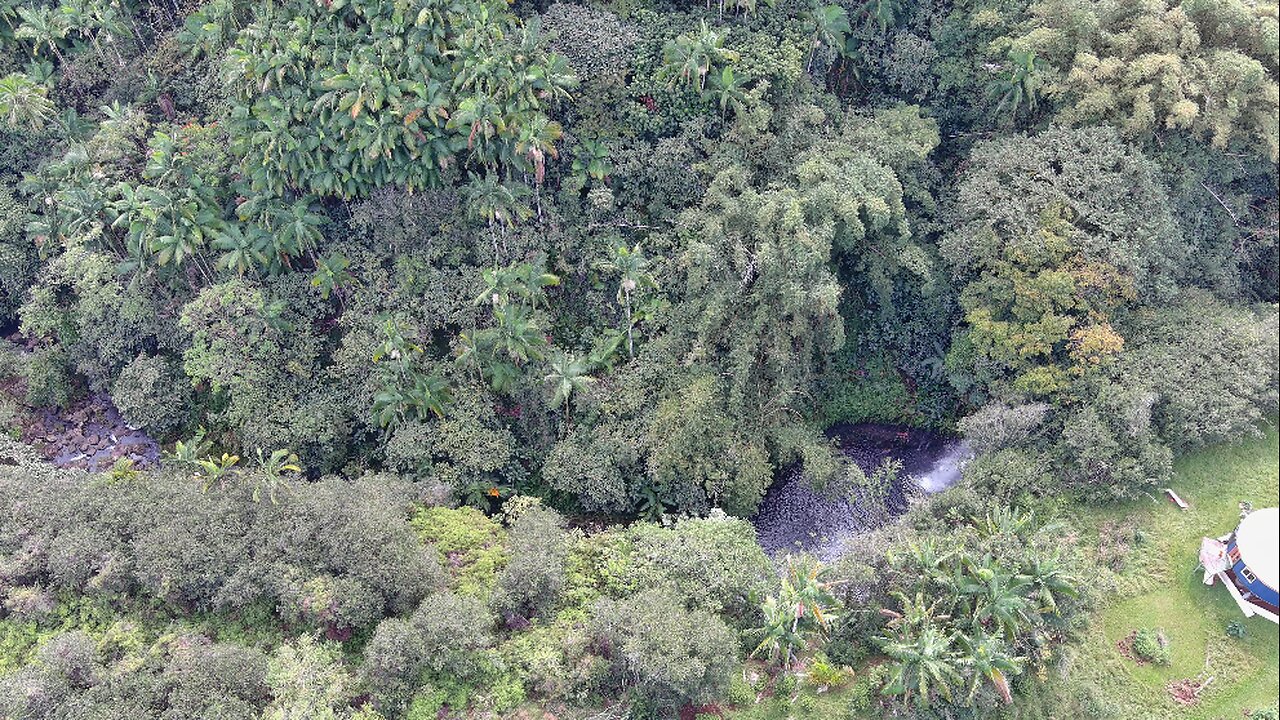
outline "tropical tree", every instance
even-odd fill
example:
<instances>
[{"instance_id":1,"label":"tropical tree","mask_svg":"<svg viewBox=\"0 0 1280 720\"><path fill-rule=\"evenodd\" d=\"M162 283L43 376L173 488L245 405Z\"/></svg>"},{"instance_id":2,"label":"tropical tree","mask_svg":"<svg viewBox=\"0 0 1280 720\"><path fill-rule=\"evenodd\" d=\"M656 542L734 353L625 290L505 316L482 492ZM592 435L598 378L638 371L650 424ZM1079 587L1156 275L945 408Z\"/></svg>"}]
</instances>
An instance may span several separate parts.
<instances>
[{"instance_id":1,"label":"tropical tree","mask_svg":"<svg viewBox=\"0 0 1280 720\"><path fill-rule=\"evenodd\" d=\"M959 589L962 601L969 610L975 622L985 627L1001 631L1008 641L1012 641L1020 629L1030 626L1030 604L1024 596L1029 584L1026 580L1005 569L987 555L978 563L966 558L963 562L968 574Z\"/></svg>"},{"instance_id":2,"label":"tropical tree","mask_svg":"<svg viewBox=\"0 0 1280 720\"><path fill-rule=\"evenodd\" d=\"M1009 74L992 83L992 94L1000 98L994 113L998 115L1007 110L1011 120L1016 121L1019 112L1024 107L1029 114L1037 111L1038 97L1042 83L1036 63L1036 55L1032 50L1011 48L1008 55L1011 68Z\"/></svg>"},{"instance_id":3,"label":"tropical tree","mask_svg":"<svg viewBox=\"0 0 1280 720\"><path fill-rule=\"evenodd\" d=\"M613 247L611 257L596 264L597 268L618 276L617 301L623 306L626 325L626 344L629 357L634 357L634 330L636 323L633 313L635 300L639 294L646 290L653 290L657 288L657 284L650 271L651 264L638 243L629 248L621 243Z\"/></svg>"},{"instance_id":4,"label":"tropical tree","mask_svg":"<svg viewBox=\"0 0 1280 720\"><path fill-rule=\"evenodd\" d=\"M529 263L517 263L503 267L483 270L481 275L486 288L473 301L475 305L492 305L495 309L506 306L514 301L524 307L535 308L545 303L545 288L555 286L561 282L559 277Z\"/></svg>"},{"instance_id":5,"label":"tropical tree","mask_svg":"<svg viewBox=\"0 0 1280 720\"><path fill-rule=\"evenodd\" d=\"M1069 574L1059 561L1053 558L1034 557L1026 563L1017 577L1018 582L1025 585L1027 596L1036 605L1035 610L1042 615L1046 614L1057 615L1061 614L1060 604L1063 598L1075 598L1079 596L1077 588L1079 581Z\"/></svg>"},{"instance_id":6,"label":"tropical tree","mask_svg":"<svg viewBox=\"0 0 1280 720\"><path fill-rule=\"evenodd\" d=\"M978 628L972 637L961 634L958 638L959 645L963 652L960 661L972 675L970 682L969 701L972 701L984 679L991 684L1006 704L1011 704L1012 700L1008 678L1022 671L1021 659L1012 656L1005 641Z\"/></svg>"},{"instance_id":7,"label":"tropical tree","mask_svg":"<svg viewBox=\"0 0 1280 720\"><path fill-rule=\"evenodd\" d=\"M561 408L566 425L570 416L570 402L573 397L586 391L595 380L589 376L590 368L586 362L570 354L558 351L551 356L548 365L548 371L544 378L551 391L550 406Z\"/></svg>"},{"instance_id":8,"label":"tropical tree","mask_svg":"<svg viewBox=\"0 0 1280 720\"><path fill-rule=\"evenodd\" d=\"M583 138L578 141L579 150L575 154L571 166L572 172L577 176L585 176L590 179L598 181L605 181L612 172L613 167L610 161L610 151L607 145L598 139Z\"/></svg>"},{"instance_id":9,"label":"tropical tree","mask_svg":"<svg viewBox=\"0 0 1280 720\"><path fill-rule=\"evenodd\" d=\"M717 74L711 74L711 94L717 101L723 117L731 107L735 113L741 112L748 100L746 85L752 79L747 75L736 75L731 66L726 66Z\"/></svg>"},{"instance_id":10,"label":"tropical tree","mask_svg":"<svg viewBox=\"0 0 1280 720\"><path fill-rule=\"evenodd\" d=\"M68 31L63 18L56 8L41 5L34 7L19 7L17 11L21 21L14 33L16 38L30 40L33 46L32 53L48 48L61 64L65 62L59 43L67 37Z\"/></svg>"},{"instance_id":11,"label":"tropical tree","mask_svg":"<svg viewBox=\"0 0 1280 720\"><path fill-rule=\"evenodd\" d=\"M684 33L666 44L663 51L664 65L659 73L659 77L668 78L672 86L678 79L694 86L699 93L705 91L707 78L713 69L738 60L740 56L736 52L725 48L724 43L727 32L711 28L702 20L697 34Z\"/></svg>"},{"instance_id":12,"label":"tropical tree","mask_svg":"<svg viewBox=\"0 0 1280 720\"><path fill-rule=\"evenodd\" d=\"M47 88L32 80L29 76L15 73L0 79L0 117L8 128L25 128L31 130L40 130L54 115L54 105L47 95Z\"/></svg>"},{"instance_id":13,"label":"tropical tree","mask_svg":"<svg viewBox=\"0 0 1280 720\"><path fill-rule=\"evenodd\" d=\"M349 259L341 253L335 253L326 258L319 258L316 262L316 267L311 280L312 286L320 290L322 297L327 301L332 294L337 297L341 308L345 308L343 297L343 289L354 283L356 279L349 271L350 263Z\"/></svg>"},{"instance_id":14,"label":"tropical tree","mask_svg":"<svg viewBox=\"0 0 1280 720\"><path fill-rule=\"evenodd\" d=\"M927 707L937 695L951 701L954 688L961 684L960 657L954 648L956 638L954 634L944 628L941 623L948 616L935 614L936 603L926 603L922 593L911 598L898 594L903 612L883 610L890 618L888 635L877 639L882 651L892 662L890 677L883 690L885 694L902 696L903 701Z\"/></svg>"},{"instance_id":15,"label":"tropical tree","mask_svg":"<svg viewBox=\"0 0 1280 720\"><path fill-rule=\"evenodd\" d=\"M772 661L780 663L783 668L789 668L798 653L802 651L811 637L825 637L835 621L839 603L826 576L828 571L816 560L806 556L801 558L789 557L787 573L783 578L779 595L768 597L761 607L766 623L754 632L762 639L752 653L753 657L763 652Z\"/></svg>"},{"instance_id":16,"label":"tropical tree","mask_svg":"<svg viewBox=\"0 0 1280 720\"><path fill-rule=\"evenodd\" d=\"M249 480L253 483L252 498L254 502L259 502L264 491L273 505L278 503L278 495L281 490L290 490L288 480L302 472L298 456L287 449L276 449L268 456L264 457L262 449L256 451L258 465L250 474Z\"/></svg>"},{"instance_id":17,"label":"tropical tree","mask_svg":"<svg viewBox=\"0 0 1280 720\"><path fill-rule=\"evenodd\" d=\"M267 268L271 263L265 251L271 246L271 238L265 231L254 225L243 225L239 223L228 223L215 237L212 244L214 248L223 252L216 262L218 267L243 275L250 270L256 274Z\"/></svg>"},{"instance_id":18,"label":"tropical tree","mask_svg":"<svg viewBox=\"0 0 1280 720\"><path fill-rule=\"evenodd\" d=\"M833 49L838 53L843 51L846 46L845 38L850 33L851 28L847 11L839 5L819 5L811 9L807 16L811 37L811 48L806 66L806 71L811 70L814 57L818 49L823 47Z\"/></svg>"},{"instance_id":19,"label":"tropical tree","mask_svg":"<svg viewBox=\"0 0 1280 720\"><path fill-rule=\"evenodd\" d=\"M903 0L866 0L861 7L861 13L868 23L878 24L881 34L886 32L889 26L894 24L902 10Z\"/></svg>"},{"instance_id":20,"label":"tropical tree","mask_svg":"<svg viewBox=\"0 0 1280 720\"><path fill-rule=\"evenodd\" d=\"M425 353L422 346L408 339L395 319L388 317L383 322L383 341L371 356L378 373L380 387L372 399L373 418L383 428L394 427L409 418L423 421L433 417L443 417L446 408L452 401L451 387L448 381L438 375L423 373L414 361Z\"/></svg>"}]
</instances>

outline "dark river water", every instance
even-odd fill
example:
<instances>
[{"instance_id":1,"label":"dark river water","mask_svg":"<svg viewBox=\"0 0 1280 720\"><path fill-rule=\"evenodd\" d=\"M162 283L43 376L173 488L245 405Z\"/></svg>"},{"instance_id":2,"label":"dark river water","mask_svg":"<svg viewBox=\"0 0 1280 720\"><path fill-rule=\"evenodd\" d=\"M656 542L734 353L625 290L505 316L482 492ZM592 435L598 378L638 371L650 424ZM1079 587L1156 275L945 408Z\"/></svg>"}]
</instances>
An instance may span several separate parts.
<instances>
[{"instance_id":1,"label":"dark river water","mask_svg":"<svg viewBox=\"0 0 1280 720\"><path fill-rule=\"evenodd\" d=\"M832 560L850 550L851 541L859 534L884 524L905 510L911 498L942 491L956 481L972 453L962 440L915 428L865 423L834 426L827 431L844 454L850 458L870 477L887 459L902 462L901 473L884 498L875 497L867 488L817 490L798 467L788 470L768 491L753 522L762 546L770 555L806 551L824 560Z\"/></svg>"}]
</instances>

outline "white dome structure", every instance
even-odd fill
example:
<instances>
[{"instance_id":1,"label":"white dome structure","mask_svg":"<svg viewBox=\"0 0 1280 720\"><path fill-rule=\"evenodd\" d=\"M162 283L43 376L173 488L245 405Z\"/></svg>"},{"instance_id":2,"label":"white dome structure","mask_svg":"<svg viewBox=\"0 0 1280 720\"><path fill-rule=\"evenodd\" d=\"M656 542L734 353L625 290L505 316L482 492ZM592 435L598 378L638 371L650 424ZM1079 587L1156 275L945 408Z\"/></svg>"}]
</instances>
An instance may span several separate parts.
<instances>
[{"instance_id":1,"label":"white dome structure","mask_svg":"<svg viewBox=\"0 0 1280 720\"><path fill-rule=\"evenodd\" d=\"M1235 531L1217 541L1206 538L1201 549L1201 561L1205 568L1205 582L1210 585L1216 577L1222 579L1246 616L1260 615L1274 622L1280 622L1280 508L1267 508L1251 512L1244 516Z\"/></svg>"}]
</instances>

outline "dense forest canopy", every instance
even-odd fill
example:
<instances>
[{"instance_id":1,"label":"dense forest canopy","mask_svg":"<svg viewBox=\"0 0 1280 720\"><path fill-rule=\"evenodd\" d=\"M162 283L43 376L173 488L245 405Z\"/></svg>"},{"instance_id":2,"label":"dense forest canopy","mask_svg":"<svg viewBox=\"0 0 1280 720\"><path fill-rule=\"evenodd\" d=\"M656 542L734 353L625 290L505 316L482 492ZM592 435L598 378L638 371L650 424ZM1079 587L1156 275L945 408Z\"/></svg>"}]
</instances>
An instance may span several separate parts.
<instances>
[{"instance_id":1,"label":"dense forest canopy","mask_svg":"<svg viewBox=\"0 0 1280 720\"><path fill-rule=\"evenodd\" d=\"M6 439L0 452L0 718L353 718L518 717L683 717L790 693L800 677L823 687L858 678L848 716L992 717L1032 697L1047 716L1113 717L1094 690L1072 686L1062 660L1101 592L1080 581L1095 572L1060 509L1146 497L1168 484L1178 454L1258 434L1280 405L1277 4L1263 0L581 0L0 0L0 426L59 466ZM749 522L779 478L794 470L825 491L886 500L897 469L860 467L823 433L830 426L871 421L960 434L976 454L958 487L867 539L862 554L831 563L765 556ZM120 428L56 439L48 423L105 414Z\"/></svg>"}]
</instances>

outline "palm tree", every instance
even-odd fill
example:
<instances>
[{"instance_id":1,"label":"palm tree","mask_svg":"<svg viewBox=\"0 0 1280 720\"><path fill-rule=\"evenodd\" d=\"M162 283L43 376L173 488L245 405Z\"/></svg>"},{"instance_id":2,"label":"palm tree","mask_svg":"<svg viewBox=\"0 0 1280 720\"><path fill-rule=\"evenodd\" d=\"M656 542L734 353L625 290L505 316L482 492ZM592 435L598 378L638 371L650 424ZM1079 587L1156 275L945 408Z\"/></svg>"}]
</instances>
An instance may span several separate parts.
<instances>
[{"instance_id":1,"label":"palm tree","mask_svg":"<svg viewBox=\"0 0 1280 720\"><path fill-rule=\"evenodd\" d=\"M986 627L994 627L1002 631L1007 639L1012 641L1018 630L1030 625L1029 604L1024 595L1028 582L1006 571L987 556L980 565L966 559L964 563L968 574L960 589L961 595L968 604L975 622Z\"/></svg>"},{"instance_id":2,"label":"palm tree","mask_svg":"<svg viewBox=\"0 0 1280 720\"><path fill-rule=\"evenodd\" d=\"M468 132L466 146L471 152L471 158L487 169L496 167L500 153L495 144L500 136L506 135L509 123L502 106L495 98L482 92L467 97L461 101L447 124L450 129L464 129Z\"/></svg>"},{"instance_id":3,"label":"palm tree","mask_svg":"<svg viewBox=\"0 0 1280 720\"><path fill-rule=\"evenodd\" d=\"M649 272L650 262L644 255L640 245L637 244L631 248L621 245L614 246L610 259L596 263L597 268L619 275L619 283L616 297L618 302L623 305L626 322L626 332L628 356L634 359L634 344L633 333L635 322L633 316L633 297L642 289L656 289L657 283Z\"/></svg>"},{"instance_id":4,"label":"palm tree","mask_svg":"<svg viewBox=\"0 0 1280 720\"><path fill-rule=\"evenodd\" d=\"M751 657L764 656L767 661L785 668L790 667L791 659L807 645L806 637L797 629L791 609L782 605L776 597L768 597L760 607L764 618L764 624L753 632L761 638L759 644L751 651Z\"/></svg>"},{"instance_id":5,"label":"palm tree","mask_svg":"<svg viewBox=\"0 0 1280 720\"><path fill-rule=\"evenodd\" d=\"M259 503L264 488L273 506L278 503L277 495L280 490L290 490L288 479L302 472L298 456L286 449L277 449L268 457L264 457L262 450L257 449L258 466L252 474L251 479L253 483L252 500Z\"/></svg>"},{"instance_id":6,"label":"palm tree","mask_svg":"<svg viewBox=\"0 0 1280 720\"><path fill-rule=\"evenodd\" d=\"M268 211L269 227L274 233L273 249L276 261L291 269L290 257L301 257L310 253L318 246L323 237L319 228L324 224L326 218L311 211L313 197L307 196L296 200L290 207L277 206Z\"/></svg>"},{"instance_id":7,"label":"palm tree","mask_svg":"<svg viewBox=\"0 0 1280 720\"><path fill-rule=\"evenodd\" d=\"M257 271L268 266L270 262L263 249L270 244L270 237L265 231L256 226L244 226L238 223L230 223L213 239L213 247L224 252L217 261L216 265L227 270L233 270L242 276L249 270Z\"/></svg>"},{"instance_id":8,"label":"palm tree","mask_svg":"<svg viewBox=\"0 0 1280 720\"><path fill-rule=\"evenodd\" d=\"M738 114L744 106L747 99L745 85L750 81L750 77L745 75L736 76L731 67L727 66L718 74L711 75L714 95L717 97L723 118L730 107Z\"/></svg>"},{"instance_id":9,"label":"palm tree","mask_svg":"<svg viewBox=\"0 0 1280 720\"><path fill-rule=\"evenodd\" d=\"M553 392L550 403L552 407L563 407L563 418L567 424L570 417L570 402L573 396L586 391L595 380L589 376L589 368L585 362L568 353L558 352L551 357L544 380Z\"/></svg>"},{"instance_id":10,"label":"palm tree","mask_svg":"<svg viewBox=\"0 0 1280 720\"><path fill-rule=\"evenodd\" d=\"M475 219L484 221L489 229L494 257L495 267L499 261L499 232L505 232L505 228L514 226L517 222L528 217L533 213L523 201L529 189L522 184L510 184L501 182L497 177L488 173L482 178L475 178L463 189L468 215Z\"/></svg>"},{"instance_id":11,"label":"palm tree","mask_svg":"<svg viewBox=\"0 0 1280 720\"><path fill-rule=\"evenodd\" d=\"M788 559L788 570L782 581L779 597L771 597L761 606L766 619L765 625L754 631L763 638L752 654L767 650L772 661L780 661L783 668L789 668L795 655L807 645L807 637L813 635L824 637L834 622L839 603L831 591L831 584L825 580L825 568L814 559L807 557L797 559L793 557Z\"/></svg>"},{"instance_id":12,"label":"palm tree","mask_svg":"<svg viewBox=\"0 0 1280 720\"><path fill-rule=\"evenodd\" d=\"M963 681L958 667L960 659L952 648L955 637L939 628L939 621L946 619L946 615L935 615L936 603L926 605L923 594L918 593L914 599L898 594L902 609L901 613L883 610L891 619L889 623L890 635L877 639L884 654L894 661L891 674L883 692L890 695L901 695L907 703L914 697L917 705L928 706L935 694L951 700L953 688Z\"/></svg>"},{"instance_id":13,"label":"palm tree","mask_svg":"<svg viewBox=\"0 0 1280 720\"><path fill-rule=\"evenodd\" d=\"M862 12L869 22L874 22L879 25L881 34L885 33L888 26L894 23L901 9L901 0L866 0L862 7Z\"/></svg>"},{"instance_id":14,"label":"palm tree","mask_svg":"<svg viewBox=\"0 0 1280 720\"><path fill-rule=\"evenodd\" d=\"M54 106L47 96L47 88L33 81L30 77L20 74L12 74L0 79L0 117L9 128L23 127L33 130L40 130L47 121L54 116Z\"/></svg>"},{"instance_id":15,"label":"palm tree","mask_svg":"<svg viewBox=\"0 0 1280 720\"><path fill-rule=\"evenodd\" d=\"M1033 51L1022 49L1010 49L1008 57L1013 68L1007 76L993 83L992 92L1000 97L995 111L998 116L1006 107L1010 109L1009 115L1010 119L1016 121L1018 111L1025 105L1029 113L1034 113L1037 109L1038 93L1042 83L1036 64L1037 57Z\"/></svg>"},{"instance_id":16,"label":"palm tree","mask_svg":"<svg viewBox=\"0 0 1280 720\"><path fill-rule=\"evenodd\" d=\"M409 405L414 411L418 420L425 420L430 416L443 417L446 406L452 402L451 388L447 380L437 375L427 375L412 369L413 383L406 393Z\"/></svg>"},{"instance_id":17,"label":"palm tree","mask_svg":"<svg viewBox=\"0 0 1280 720\"><path fill-rule=\"evenodd\" d=\"M712 29L702 20L697 36L682 34L664 46L664 66L660 72L661 76L670 77L672 85L679 78L694 85L700 93L705 90L706 79L712 68L719 63L734 62L738 60L738 53L724 48L724 33Z\"/></svg>"},{"instance_id":18,"label":"palm tree","mask_svg":"<svg viewBox=\"0 0 1280 720\"><path fill-rule=\"evenodd\" d=\"M547 340L532 313L531 309L518 304L504 304L494 308L495 325L460 337L463 351L458 358L460 362L473 364L483 376L487 376L491 385L496 391L504 392L510 389L521 376L521 367L531 361L541 360Z\"/></svg>"},{"instance_id":19,"label":"palm tree","mask_svg":"<svg viewBox=\"0 0 1280 720\"><path fill-rule=\"evenodd\" d=\"M539 188L544 180L547 157L556 158L559 154L554 144L563 136L563 129L559 124L542 115L538 115L522 126L516 144L516 154L528 162L534 173L535 188Z\"/></svg>"},{"instance_id":20,"label":"palm tree","mask_svg":"<svg viewBox=\"0 0 1280 720\"><path fill-rule=\"evenodd\" d=\"M969 700L973 699L984 678L996 689L1005 703L1009 705L1012 701L1008 678L1021 672L1021 659L1011 656L1007 646L1000 638L978 629L973 637L959 636L959 643L964 653L961 661L973 674L970 685Z\"/></svg>"},{"instance_id":21,"label":"palm tree","mask_svg":"<svg viewBox=\"0 0 1280 720\"><path fill-rule=\"evenodd\" d=\"M22 20L15 32L15 38L30 39L33 44L33 53L40 48L48 48L62 65L65 59L57 42L66 38L68 30L57 10L48 6L19 7L17 11Z\"/></svg>"},{"instance_id":22,"label":"palm tree","mask_svg":"<svg viewBox=\"0 0 1280 720\"><path fill-rule=\"evenodd\" d=\"M519 365L535 360L541 360L547 343L541 329L529 310L523 306L511 305L494 310L494 316L497 323L493 329L497 330L495 347L501 349L506 356Z\"/></svg>"},{"instance_id":23,"label":"palm tree","mask_svg":"<svg viewBox=\"0 0 1280 720\"><path fill-rule=\"evenodd\" d=\"M545 301L545 288L558 285L561 278L551 273L547 273L529 263L517 263L504 267L484 270L481 275L485 285L484 291L473 300L475 305L490 304L496 308L508 305L514 296L525 306L536 307Z\"/></svg>"},{"instance_id":24,"label":"palm tree","mask_svg":"<svg viewBox=\"0 0 1280 720\"><path fill-rule=\"evenodd\" d=\"M953 688L962 682L961 674L957 668L958 660L952 648L954 638L931 624L913 633L903 633L896 638L883 644L882 650L894 663L890 678L885 690L885 694L900 695L909 703L914 696L918 705L927 707L935 693L951 701Z\"/></svg>"},{"instance_id":25,"label":"palm tree","mask_svg":"<svg viewBox=\"0 0 1280 720\"><path fill-rule=\"evenodd\" d=\"M1036 558L1028 563L1018 576L1018 580L1024 583L1029 592L1030 599L1038 604L1037 612L1044 614L1060 615L1059 598L1078 598L1077 579L1069 575L1056 560Z\"/></svg>"},{"instance_id":26,"label":"palm tree","mask_svg":"<svg viewBox=\"0 0 1280 720\"><path fill-rule=\"evenodd\" d=\"M816 6L808 13L808 19L811 30L811 50L806 66L806 73L811 69L813 60L818 48L823 46L833 48L839 52L845 48L845 37L850 33L851 29L847 11L842 7L837 5Z\"/></svg>"}]
</instances>

